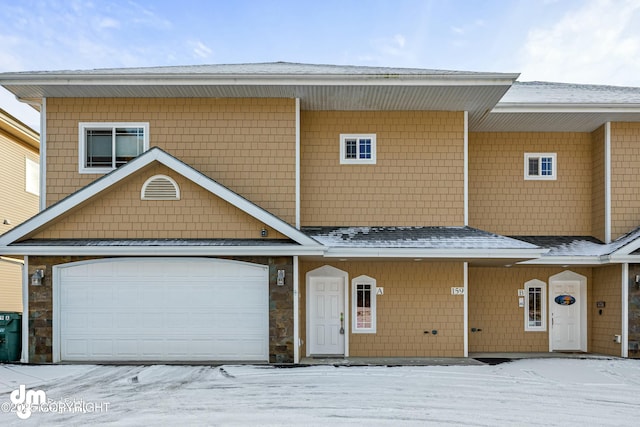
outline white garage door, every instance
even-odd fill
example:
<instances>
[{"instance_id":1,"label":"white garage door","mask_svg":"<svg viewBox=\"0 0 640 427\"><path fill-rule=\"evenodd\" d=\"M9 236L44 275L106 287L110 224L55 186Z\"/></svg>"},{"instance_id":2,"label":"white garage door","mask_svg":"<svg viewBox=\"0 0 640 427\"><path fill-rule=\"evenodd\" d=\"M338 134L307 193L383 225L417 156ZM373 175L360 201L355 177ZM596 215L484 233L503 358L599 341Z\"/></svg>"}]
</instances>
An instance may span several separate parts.
<instances>
[{"instance_id":1,"label":"white garage door","mask_svg":"<svg viewBox=\"0 0 640 427\"><path fill-rule=\"evenodd\" d=\"M62 361L268 361L268 267L232 261L191 258L124 258L87 262L58 267L55 273L57 284L54 288L54 321L58 340L54 335L54 344Z\"/></svg>"}]
</instances>

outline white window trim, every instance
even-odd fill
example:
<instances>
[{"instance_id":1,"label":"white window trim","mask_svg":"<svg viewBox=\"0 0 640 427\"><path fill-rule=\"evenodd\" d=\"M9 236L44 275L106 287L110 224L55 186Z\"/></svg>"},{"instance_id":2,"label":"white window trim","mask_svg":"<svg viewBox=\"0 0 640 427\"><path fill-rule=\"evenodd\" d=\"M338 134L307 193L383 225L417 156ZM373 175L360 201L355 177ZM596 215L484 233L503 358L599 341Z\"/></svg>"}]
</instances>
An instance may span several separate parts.
<instances>
[{"instance_id":1,"label":"white window trim","mask_svg":"<svg viewBox=\"0 0 640 427\"><path fill-rule=\"evenodd\" d=\"M376 134L340 134L340 164L376 164ZM352 159L346 159L346 154L345 139L371 139L371 158L367 159L362 159L358 158ZM357 144L358 149L359 151L359 144Z\"/></svg>"},{"instance_id":2,"label":"white window trim","mask_svg":"<svg viewBox=\"0 0 640 427\"><path fill-rule=\"evenodd\" d=\"M557 157L556 153L524 153L524 176L525 180L557 180ZM529 158L537 158L541 159L546 157L551 158L552 160L552 175L529 175ZM539 164L541 168L541 161Z\"/></svg>"},{"instance_id":3,"label":"white window trim","mask_svg":"<svg viewBox=\"0 0 640 427\"><path fill-rule=\"evenodd\" d=\"M35 161L25 157L25 192L38 196L40 195L40 167L39 163Z\"/></svg>"},{"instance_id":4,"label":"white window trim","mask_svg":"<svg viewBox=\"0 0 640 427\"><path fill-rule=\"evenodd\" d=\"M131 127L140 127L144 130L143 153L149 149L149 122L79 122L79 173L84 174L95 174L108 173L116 169L112 167L85 167L85 149L86 145L85 136L85 130L88 128L102 128L106 129L110 128Z\"/></svg>"},{"instance_id":5,"label":"white window trim","mask_svg":"<svg viewBox=\"0 0 640 427\"><path fill-rule=\"evenodd\" d=\"M377 325L376 316L377 318L376 299L377 290L376 285L376 279L370 277L365 275L362 275L352 279L352 323L352 333L376 333ZM371 310L371 328L359 328L357 325L357 284L365 284L371 286L371 294L370 298Z\"/></svg>"},{"instance_id":6,"label":"white window trim","mask_svg":"<svg viewBox=\"0 0 640 427\"><path fill-rule=\"evenodd\" d=\"M524 327L525 331L547 331L547 284L541 280L533 279L524 284L525 295L524 298ZM541 326L529 326L529 288L541 288Z\"/></svg>"}]
</instances>

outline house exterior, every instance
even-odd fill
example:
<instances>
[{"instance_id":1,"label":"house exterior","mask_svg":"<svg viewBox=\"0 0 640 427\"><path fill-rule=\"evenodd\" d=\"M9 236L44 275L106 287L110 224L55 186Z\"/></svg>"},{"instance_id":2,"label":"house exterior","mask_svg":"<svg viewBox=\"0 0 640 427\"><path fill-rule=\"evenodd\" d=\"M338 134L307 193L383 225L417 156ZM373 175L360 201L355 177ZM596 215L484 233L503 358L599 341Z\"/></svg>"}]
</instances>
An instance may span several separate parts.
<instances>
[{"instance_id":1,"label":"house exterior","mask_svg":"<svg viewBox=\"0 0 640 427\"><path fill-rule=\"evenodd\" d=\"M304 357L469 357L481 353L587 352L626 357L640 357L640 201L636 196L640 184L633 167L640 155L640 89L517 81L518 74L274 63L0 74L0 83L20 99L39 104L42 117L42 212L0 237L0 254L25 257L23 362L110 361L217 361L297 363Z\"/></svg>"},{"instance_id":2,"label":"house exterior","mask_svg":"<svg viewBox=\"0 0 640 427\"><path fill-rule=\"evenodd\" d=\"M39 177L39 137L38 133L5 111L0 108L0 180L3 184L0 188L0 233L5 233L37 213L39 209L38 195L40 190ZM23 266L23 256L0 256L0 312L23 312L22 296Z\"/></svg>"}]
</instances>

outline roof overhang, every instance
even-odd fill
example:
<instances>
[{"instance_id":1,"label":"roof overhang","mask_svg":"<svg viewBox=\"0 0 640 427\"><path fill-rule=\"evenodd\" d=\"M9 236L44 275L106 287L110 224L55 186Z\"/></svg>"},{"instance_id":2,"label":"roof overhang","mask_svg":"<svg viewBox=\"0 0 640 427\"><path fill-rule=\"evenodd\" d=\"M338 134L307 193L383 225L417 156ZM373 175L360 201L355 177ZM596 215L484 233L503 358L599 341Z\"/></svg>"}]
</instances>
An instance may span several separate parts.
<instances>
[{"instance_id":1,"label":"roof overhang","mask_svg":"<svg viewBox=\"0 0 640 427\"><path fill-rule=\"evenodd\" d=\"M472 131L525 132L591 132L607 122L640 122L640 88L611 86L545 82L515 82L498 104L479 122L470 124Z\"/></svg>"},{"instance_id":2,"label":"roof overhang","mask_svg":"<svg viewBox=\"0 0 640 427\"><path fill-rule=\"evenodd\" d=\"M0 84L21 100L38 101L44 98L71 97L115 97L156 98L161 97L254 98L299 98L302 110L389 110L393 111L412 110L467 111L472 122L493 108L509 89L519 75L514 73L489 73L346 66L323 66L299 64L275 63L271 64L249 64L190 67L170 67L77 71L0 73Z\"/></svg>"},{"instance_id":3,"label":"roof overhang","mask_svg":"<svg viewBox=\"0 0 640 427\"><path fill-rule=\"evenodd\" d=\"M500 103L479 122L470 123L470 130L480 132L591 132L607 122L640 122L640 105L629 105L609 104L605 105L519 104Z\"/></svg>"},{"instance_id":4,"label":"roof overhang","mask_svg":"<svg viewBox=\"0 0 640 427\"><path fill-rule=\"evenodd\" d=\"M49 256L296 256L321 256L324 250L320 247L310 247L297 245L257 246L192 246L188 247L162 246L78 246L33 245L24 246L18 244L2 247L2 253L8 255Z\"/></svg>"}]
</instances>

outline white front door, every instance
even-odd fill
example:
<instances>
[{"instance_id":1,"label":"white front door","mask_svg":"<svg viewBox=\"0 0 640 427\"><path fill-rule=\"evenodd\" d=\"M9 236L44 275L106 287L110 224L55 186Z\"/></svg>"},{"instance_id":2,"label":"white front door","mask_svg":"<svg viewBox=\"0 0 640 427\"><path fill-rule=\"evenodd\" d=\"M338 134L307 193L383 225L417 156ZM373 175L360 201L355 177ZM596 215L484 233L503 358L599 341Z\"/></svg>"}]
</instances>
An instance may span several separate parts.
<instances>
[{"instance_id":1,"label":"white front door","mask_svg":"<svg viewBox=\"0 0 640 427\"><path fill-rule=\"evenodd\" d=\"M310 277L308 285L308 299L309 321L308 354L318 356L345 356L345 281L343 277Z\"/></svg>"},{"instance_id":2,"label":"white front door","mask_svg":"<svg viewBox=\"0 0 640 427\"><path fill-rule=\"evenodd\" d=\"M582 294L580 281L555 281L550 284L550 296L549 300L550 308L550 320L551 328L550 332L551 350L558 350L562 351L573 350L583 350L582 335L582 318L581 309L585 295Z\"/></svg>"}]
</instances>

